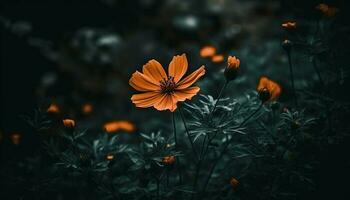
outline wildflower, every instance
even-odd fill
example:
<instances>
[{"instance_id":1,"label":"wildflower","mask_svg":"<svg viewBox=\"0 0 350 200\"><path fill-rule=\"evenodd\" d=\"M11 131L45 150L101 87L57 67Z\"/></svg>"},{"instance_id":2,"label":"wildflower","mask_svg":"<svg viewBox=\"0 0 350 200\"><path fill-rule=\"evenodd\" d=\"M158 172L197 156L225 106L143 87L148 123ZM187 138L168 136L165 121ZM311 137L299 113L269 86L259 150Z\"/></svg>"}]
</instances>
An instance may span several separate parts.
<instances>
[{"instance_id":1,"label":"wildflower","mask_svg":"<svg viewBox=\"0 0 350 200\"><path fill-rule=\"evenodd\" d=\"M93 108L92 104L88 103L84 104L83 104L81 108L83 113L86 114L90 114L92 112Z\"/></svg>"},{"instance_id":2,"label":"wildflower","mask_svg":"<svg viewBox=\"0 0 350 200\"><path fill-rule=\"evenodd\" d=\"M217 63L219 63L223 61L224 60L224 56L221 54L217 54L219 55L214 55L212 58L212 62Z\"/></svg>"},{"instance_id":3,"label":"wildflower","mask_svg":"<svg viewBox=\"0 0 350 200\"><path fill-rule=\"evenodd\" d=\"M275 100L280 96L281 91L281 87L275 82L271 80L266 77L261 77L259 83L257 87L257 92L258 90L260 100L264 103Z\"/></svg>"},{"instance_id":4,"label":"wildflower","mask_svg":"<svg viewBox=\"0 0 350 200\"><path fill-rule=\"evenodd\" d=\"M166 165L170 165L174 163L175 161L175 156L165 156L163 159L163 163Z\"/></svg>"},{"instance_id":5,"label":"wildflower","mask_svg":"<svg viewBox=\"0 0 350 200\"><path fill-rule=\"evenodd\" d=\"M58 105L54 103L50 104L50 105L47 110L47 113L59 113L60 111Z\"/></svg>"},{"instance_id":6,"label":"wildflower","mask_svg":"<svg viewBox=\"0 0 350 200\"><path fill-rule=\"evenodd\" d=\"M322 3L318 5L317 4L316 9L320 11L325 15L328 17L331 17L335 16L338 11L338 8L327 5L327 4Z\"/></svg>"},{"instance_id":7,"label":"wildflower","mask_svg":"<svg viewBox=\"0 0 350 200\"><path fill-rule=\"evenodd\" d=\"M118 121L112 121L104 124L104 126L103 126L106 132L110 133L118 131L132 132L136 129L134 124L128 121L124 120L120 120Z\"/></svg>"},{"instance_id":8,"label":"wildflower","mask_svg":"<svg viewBox=\"0 0 350 200\"><path fill-rule=\"evenodd\" d=\"M152 106L158 110L166 110L168 109L172 112L176 110L178 101L185 101L186 99L190 99L198 93L200 89L199 87L189 87L193 84L202 76L205 74L205 67L202 66L191 74L181 80L180 80L186 73L188 66L186 55L182 54L183 55L174 56L168 67L168 76L160 63L153 59L143 66L143 73L136 71L129 80L129 84L136 90L144 93L140 94L136 94L131 97L132 102L138 107L146 108Z\"/></svg>"},{"instance_id":9,"label":"wildflower","mask_svg":"<svg viewBox=\"0 0 350 200\"><path fill-rule=\"evenodd\" d=\"M75 126L75 121L71 119L63 119L62 122L63 120L63 125L68 128L74 128Z\"/></svg>"},{"instance_id":10,"label":"wildflower","mask_svg":"<svg viewBox=\"0 0 350 200\"><path fill-rule=\"evenodd\" d=\"M233 80L237 77L238 71L240 64L240 60L238 59L234 56L229 56L227 62L228 65L227 66L224 72L225 77L227 81L229 81Z\"/></svg>"},{"instance_id":11,"label":"wildflower","mask_svg":"<svg viewBox=\"0 0 350 200\"><path fill-rule=\"evenodd\" d=\"M286 39L284 41L283 39L282 45L283 49L288 52L291 50L292 46L292 42L290 40Z\"/></svg>"},{"instance_id":12,"label":"wildflower","mask_svg":"<svg viewBox=\"0 0 350 200\"><path fill-rule=\"evenodd\" d=\"M213 46L205 46L201 48L200 51L200 56L204 58L211 57L215 55L216 53L216 48Z\"/></svg>"},{"instance_id":13,"label":"wildflower","mask_svg":"<svg viewBox=\"0 0 350 200\"><path fill-rule=\"evenodd\" d=\"M289 22L286 22L282 24L282 28L289 30L294 29L296 28L297 24L298 23L291 21L287 21Z\"/></svg>"},{"instance_id":14,"label":"wildflower","mask_svg":"<svg viewBox=\"0 0 350 200\"><path fill-rule=\"evenodd\" d=\"M230 183L233 189L236 189L238 187L239 183L239 181L237 179L233 177L232 179L231 177Z\"/></svg>"},{"instance_id":15,"label":"wildflower","mask_svg":"<svg viewBox=\"0 0 350 200\"><path fill-rule=\"evenodd\" d=\"M106 159L110 161L114 160L114 155L112 154L107 154Z\"/></svg>"},{"instance_id":16,"label":"wildflower","mask_svg":"<svg viewBox=\"0 0 350 200\"><path fill-rule=\"evenodd\" d=\"M22 138L21 134L17 133L14 133L10 135L10 138L13 144L17 145L21 142L21 138Z\"/></svg>"}]
</instances>

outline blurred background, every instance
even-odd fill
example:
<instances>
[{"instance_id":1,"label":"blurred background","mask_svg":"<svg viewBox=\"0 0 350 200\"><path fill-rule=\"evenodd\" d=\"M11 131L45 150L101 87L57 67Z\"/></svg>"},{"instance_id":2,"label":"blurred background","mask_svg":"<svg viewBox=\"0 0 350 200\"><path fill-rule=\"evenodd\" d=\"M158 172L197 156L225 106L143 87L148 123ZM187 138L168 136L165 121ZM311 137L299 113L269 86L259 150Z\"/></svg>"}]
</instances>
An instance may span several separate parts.
<instances>
[{"instance_id":1,"label":"blurred background","mask_svg":"<svg viewBox=\"0 0 350 200\"><path fill-rule=\"evenodd\" d=\"M79 128L86 128L92 135L102 131L105 123L116 120L126 120L133 124L137 130L144 132L170 128L166 125L172 118L168 112L158 112L153 109L138 109L131 102L129 97L136 92L129 86L128 81L133 72L140 69L150 59L156 59L166 68L173 55L186 53L189 60L190 72L202 65L206 65L207 73L204 80L197 82L201 87L201 93L217 96L219 88L224 82L221 73L226 65L226 56L235 55L241 59L242 76L225 92L227 96L238 97L250 90L254 90L260 76L267 75L281 84L284 89L281 98L282 103L290 97L287 64L287 60L280 43L288 36L280 24L288 20L298 21L299 35L303 37L313 31L320 16L314 8L321 2L317 0L297 0L293 1L283 0L95 0L82 1L54 0L49 1L39 0L2 0L0 4L1 92L1 161L6 162L7 151L15 151L18 159L37 153L38 139L34 129L24 120L26 115L33 115L35 110L46 110L53 105L58 108L60 117L75 119ZM319 169L319 197L342 197L346 192L350 163L343 163L342 156L334 153L343 151L350 142L344 140L344 144L335 146L324 154L323 168ZM335 65L348 67L346 58L348 54L349 34L348 22L349 16L347 10L349 2L344 0L322 1L340 8L338 16L332 21L332 27L335 33L328 38L335 49L341 49L335 57ZM296 52L294 56L296 84L297 88L311 87L317 90L319 83L308 58ZM348 101L349 81L345 75L341 87L334 88L331 92L344 101ZM214 47L217 55L214 59L201 55L201 49L206 46ZM21 146L10 146L12 134L20 134ZM335 168L338 164L345 168Z\"/></svg>"}]
</instances>

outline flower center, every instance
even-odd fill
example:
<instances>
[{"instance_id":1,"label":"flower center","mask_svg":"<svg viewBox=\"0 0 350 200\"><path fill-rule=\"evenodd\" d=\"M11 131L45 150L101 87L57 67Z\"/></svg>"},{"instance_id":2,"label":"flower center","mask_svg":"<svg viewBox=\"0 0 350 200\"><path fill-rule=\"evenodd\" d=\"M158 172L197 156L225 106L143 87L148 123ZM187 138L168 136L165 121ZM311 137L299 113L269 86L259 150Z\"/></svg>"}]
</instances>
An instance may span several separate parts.
<instances>
[{"instance_id":1,"label":"flower center","mask_svg":"<svg viewBox=\"0 0 350 200\"><path fill-rule=\"evenodd\" d=\"M162 93L169 93L173 92L176 86L176 85L174 81L174 77L170 76L169 75L168 79L162 78L164 79L160 81L160 85Z\"/></svg>"}]
</instances>

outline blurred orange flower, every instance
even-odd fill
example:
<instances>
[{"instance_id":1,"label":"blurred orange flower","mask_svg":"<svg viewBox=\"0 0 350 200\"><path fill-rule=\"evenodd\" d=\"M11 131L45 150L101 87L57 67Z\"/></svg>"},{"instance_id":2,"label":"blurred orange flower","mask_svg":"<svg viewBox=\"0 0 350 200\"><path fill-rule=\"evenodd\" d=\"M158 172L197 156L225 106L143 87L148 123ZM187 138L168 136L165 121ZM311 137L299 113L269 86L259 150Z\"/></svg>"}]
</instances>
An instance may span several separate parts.
<instances>
[{"instance_id":1,"label":"blurred orange flower","mask_svg":"<svg viewBox=\"0 0 350 200\"><path fill-rule=\"evenodd\" d=\"M17 145L21 142L21 138L22 138L21 134L17 133L12 133L10 136L10 138L13 144Z\"/></svg>"},{"instance_id":2,"label":"blurred orange flower","mask_svg":"<svg viewBox=\"0 0 350 200\"><path fill-rule=\"evenodd\" d=\"M295 29L297 25L297 23L292 21L290 21L283 23L282 26L284 29Z\"/></svg>"},{"instance_id":3,"label":"blurred orange flower","mask_svg":"<svg viewBox=\"0 0 350 200\"><path fill-rule=\"evenodd\" d=\"M92 104L88 103L84 104L83 104L81 108L83 113L86 114L90 114L92 112L93 108Z\"/></svg>"},{"instance_id":4,"label":"blurred orange flower","mask_svg":"<svg viewBox=\"0 0 350 200\"><path fill-rule=\"evenodd\" d=\"M63 120L63 125L68 128L74 128L75 126L75 121L71 119L63 119L62 122Z\"/></svg>"},{"instance_id":5,"label":"blurred orange flower","mask_svg":"<svg viewBox=\"0 0 350 200\"><path fill-rule=\"evenodd\" d=\"M214 55L212 58L212 62L217 63L223 62L224 58L225 57L221 54L217 54L219 55Z\"/></svg>"},{"instance_id":6,"label":"blurred orange flower","mask_svg":"<svg viewBox=\"0 0 350 200\"><path fill-rule=\"evenodd\" d=\"M163 159L163 163L166 165L170 165L175 162L175 156L165 156Z\"/></svg>"},{"instance_id":7,"label":"blurred orange flower","mask_svg":"<svg viewBox=\"0 0 350 200\"><path fill-rule=\"evenodd\" d=\"M169 110L172 112L176 110L177 106L177 102L187 100L185 99L190 99L198 93L200 89L199 87L189 87L193 84L202 76L205 74L205 67L202 66L191 74L181 80L187 71L188 67L187 59L185 54L174 56L168 67L168 76L159 62L153 59L151 60L143 66L143 73L136 71L129 80L129 84L136 90L144 93L136 94L131 97L132 102L138 107L145 108L152 107L152 106L158 110Z\"/></svg>"},{"instance_id":8,"label":"blurred orange flower","mask_svg":"<svg viewBox=\"0 0 350 200\"><path fill-rule=\"evenodd\" d=\"M213 46L205 46L201 48L200 51L200 56L204 58L211 57L215 55L216 53L216 48Z\"/></svg>"},{"instance_id":9,"label":"blurred orange flower","mask_svg":"<svg viewBox=\"0 0 350 200\"><path fill-rule=\"evenodd\" d=\"M327 5L327 4L322 3L318 5L317 4L316 9L320 11L325 15L329 17L331 17L335 16L338 11L338 8Z\"/></svg>"},{"instance_id":10,"label":"blurred orange flower","mask_svg":"<svg viewBox=\"0 0 350 200\"><path fill-rule=\"evenodd\" d=\"M112 154L107 154L106 159L110 161L114 159L114 155Z\"/></svg>"},{"instance_id":11,"label":"blurred orange flower","mask_svg":"<svg viewBox=\"0 0 350 200\"><path fill-rule=\"evenodd\" d=\"M47 110L47 113L59 113L60 111L60 110L57 104L54 103L50 104L50 105Z\"/></svg>"},{"instance_id":12,"label":"blurred orange flower","mask_svg":"<svg viewBox=\"0 0 350 200\"><path fill-rule=\"evenodd\" d=\"M132 132L136 129L134 124L128 121L124 120L119 120L121 121L114 121L103 124L105 125L103 126L106 132L110 133L118 131Z\"/></svg>"},{"instance_id":13,"label":"blurred orange flower","mask_svg":"<svg viewBox=\"0 0 350 200\"><path fill-rule=\"evenodd\" d=\"M234 190L235 189L238 187L239 183L239 182L236 178L232 177L234 178L231 178L230 183Z\"/></svg>"},{"instance_id":14,"label":"blurred orange flower","mask_svg":"<svg viewBox=\"0 0 350 200\"><path fill-rule=\"evenodd\" d=\"M271 80L266 77L261 77L259 83L257 87L257 90L259 94L259 98L261 99L263 103L270 101L276 100L280 95L281 91L281 89L280 85L275 82Z\"/></svg>"}]
</instances>

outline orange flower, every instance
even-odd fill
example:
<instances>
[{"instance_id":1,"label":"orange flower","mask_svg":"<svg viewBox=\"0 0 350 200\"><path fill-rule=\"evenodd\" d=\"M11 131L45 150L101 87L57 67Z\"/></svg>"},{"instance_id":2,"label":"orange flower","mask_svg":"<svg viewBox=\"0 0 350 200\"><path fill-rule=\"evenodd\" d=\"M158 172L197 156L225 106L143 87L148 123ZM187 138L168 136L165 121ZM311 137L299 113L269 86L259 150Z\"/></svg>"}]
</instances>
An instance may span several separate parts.
<instances>
[{"instance_id":1,"label":"orange flower","mask_svg":"<svg viewBox=\"0 0 350 200\"><path fill-rule=\"evenodd\" d=\"M106 159L110 161L114 159L114 155L112 154L107 154Z\"/></svg>"},{"instance_id":2,"label":"orange flower","mask_svg":"<svg viewBox=\"0 0 350 200\"><path fill-rule=\"evenodd\" d=\"M63 120L63 125L68 128L74 128L75 126L75 121L71 119L63 119L62 122Z\"/></svg>"},{"instance_id":3,"label":"orange flower","mask_svg":"<svg viewBox=\"0 0 350 200\"><path fill-rule=\"evenodd\" d=\"M233 80L237 77L238 71L240 64L240 60L238 59L234 56L229 56L227 60L227 64L228 64L224 72L225 77L227 81L229 81Z\"/></svg>"},{"instance_id":4,"label":"orange flower","mask_svg":"<svg viewBox=\"0 0 350 200\"><path fill-rule=\"evenodd\" d=\"M284 23L283 22L282 27L285 29L295 29L297 24L296 23L296 22L289 21Z\"/></svg>"},{"instance_id":5,"label":"orange flower","mask_svg":"<svg viewBox=\"0 0 350 200\"><path fill-rule=\"evenodd\" d=\"M238 69L240 65L240 60L238 59L234 56L229 56L227 61L228 65L228 67L226 68Z\"/></svg>"},{"instance_id":6,"label":"orange flower","mask_svg":"<svg viewBox=\"0 0 350 200\"><path fill-rule=\"evenodd\" d=\"M115 132L121 130L127 132L132 132L136 129L134 124L128 121L124 120L119 120L121 121L115 121L109 122L104 124L104 128L106 132L110 133Z\"/></svg>"},{"instance_id":7,"label":"orange flower","mask_svg":"<svg viewBox=\"0 0 350 200\"><path fill-rule=\"evenodd\" d=\"M275 82L271 80L266 77L261 77L259 83L257 87L257 92L258 90L260 101L261 99L263 103L270 101L276 100L280 95L281 91L281 87Z\"/></svg>"},{"instance_id":8,"label":"orange flower","mask_svg":"<svg viewBox=\"0 0 350 200\"><path fill-rule=\"evenodd\" d=\"M217 54L219 55L214 55L212 58L212 62L217 63L219 63L223 61L224 60L224 56L221 54Z\"/></svg>"},{"instance_id":9,"label":"orange flower","mask_svg":"<svg viewBox=\"0 0 350 200\"><path fill-rule=\"evenodd\" d=\"M319 4L317 7L316 5L316 9L320 11L325 15L329 17L331 17L335 16L335 15L338 11L339 10L335 7L333 7L323 3Z\"/></svg>"},{"instance_id":10,"label":"orange flower","mask_svg":"<svg viewBox=\"0 0 350 200\"><path fill-rule=\"evenodd\" d=\"M50 105L47 110L47 113L59 113L60 111L58 105L54 103L50 104Z\"/></svg>"},{"instance_id":11,"label":"orange flower","mask_svg":"<svg viewBox=\"0 0 350 200\"><path fill-rule=\"evenodd\" d=\"M18 145L20 143L22 135L21 137L21 134L17 133L14 133L10 135L10 138L13 144Z\"/></svg>"},{"instance_id":12,"label":"orange flower","mask_svg":"<svg viewBox=\"0 0 350 200\"><path fill-rule=\"evenodd\" d=\"M131 97L132 102L138 107L145 108L152 107L152 106L158 110L166 110L168 109L172 112L176 110L177 106L177 102L187 100L185 99L190 99L198 93L200 89L199 87L189 87L193 84L202 76L205 74L205 67L202 66L191 74L181 80L181 79L185 74L188 68L188 62L185 54L174 56L168 67L168 76L159 62L153 59L151 60L143 66L143 73L136 71L129 80L129 84L136 90L145 93L136 94Z\"/></svg>"},{"instance_id":13,"label":"orange flower","mask_svg":"<svg viewBox=\"0 0 350 200\"><path fill-rule=\"evenodd\" d=\"M163 163L166 165L170 165L175 162L175 156L165 156L163 159Z\"/></svg>"},{"instance_id":14,"label":"orange flower","mask_svg":"<svg viewBox=\"0 0 350 200\"><path fill-rule=\"evenodd\" d=\"M234 190L235 189L238 187L239 183L239 182L236 178L232 177L234 178L231 178L230 183Z\"/></svg>"},{"instance_id":15,"label":"orange flower","mask_svg":"<svg viewBox=\"0 0 350 200\"><path fill-rule=\"evenodd\" d=\"M205 46L201 48L200 51L200 56L204 58L211 57L215 55L216 53L216 48L213 46Z\"/></svg>"},{"instance_id":16,"label":"orange flower","mask_svg":"<svg viewBox=\"0 0 350 200\"><path fill-rule=\"evenodd\" d=\"M86 114L88 114L92 112L93 108L92 104L88 103L84 104L83 104L81 108L83 113Z\"/></svg>"}]
</instances>

